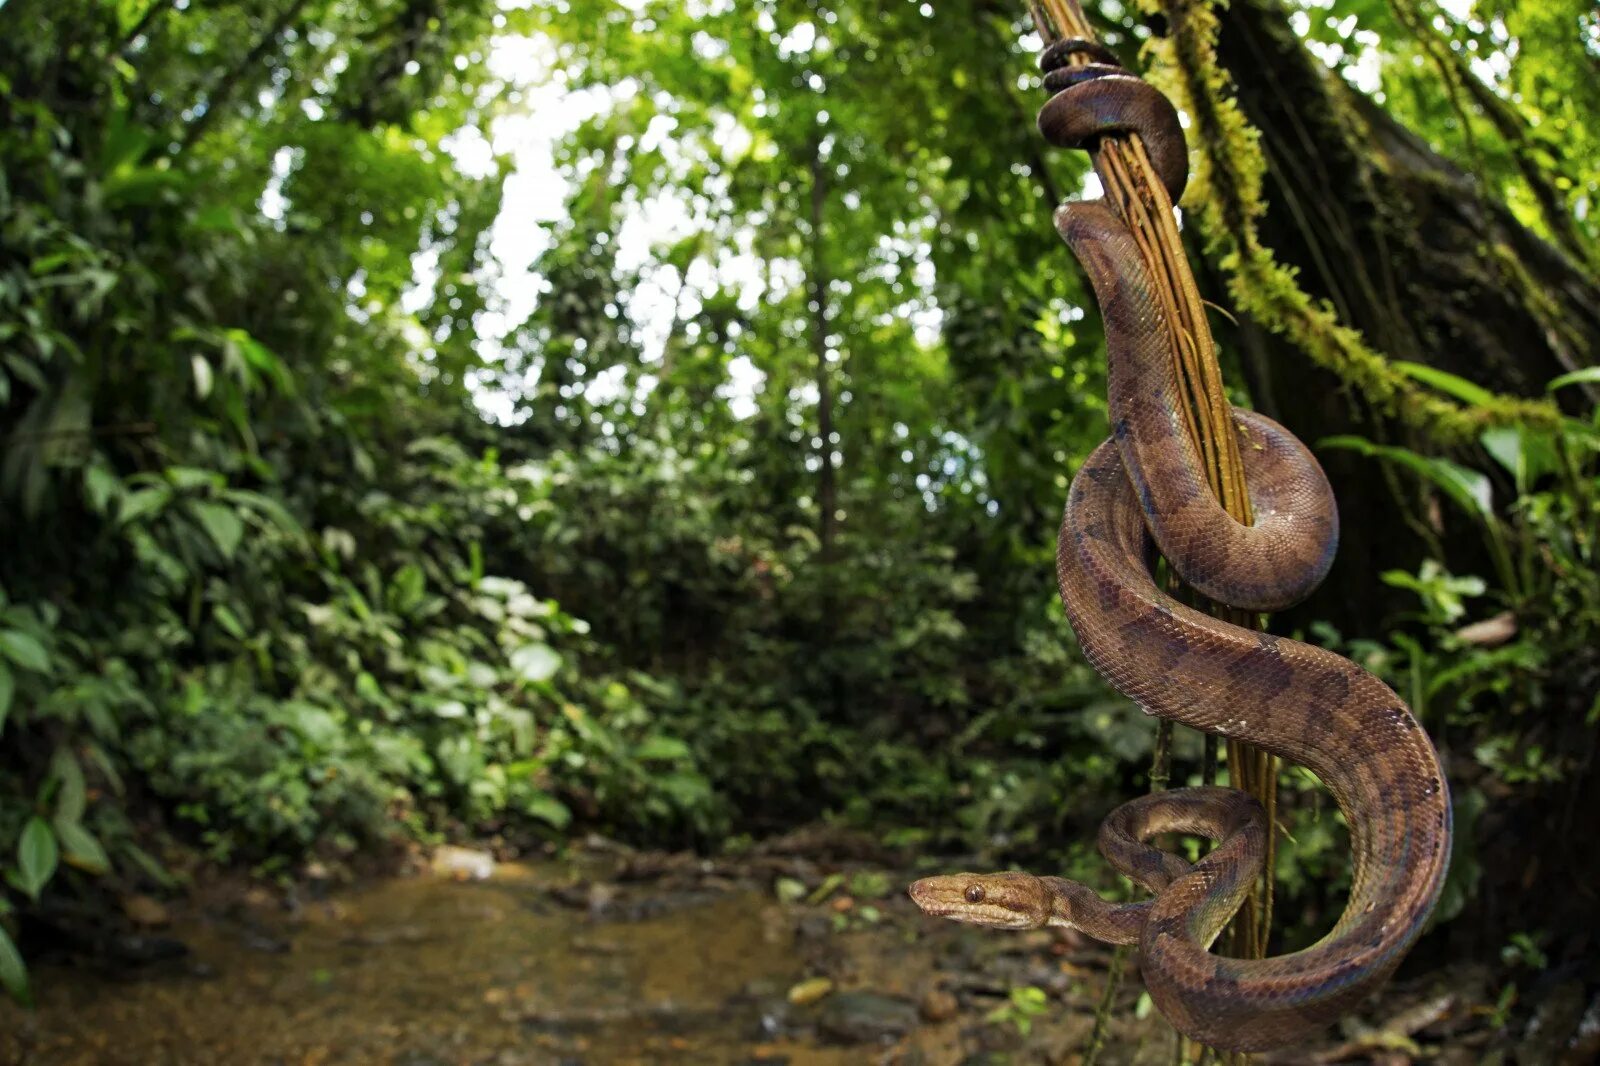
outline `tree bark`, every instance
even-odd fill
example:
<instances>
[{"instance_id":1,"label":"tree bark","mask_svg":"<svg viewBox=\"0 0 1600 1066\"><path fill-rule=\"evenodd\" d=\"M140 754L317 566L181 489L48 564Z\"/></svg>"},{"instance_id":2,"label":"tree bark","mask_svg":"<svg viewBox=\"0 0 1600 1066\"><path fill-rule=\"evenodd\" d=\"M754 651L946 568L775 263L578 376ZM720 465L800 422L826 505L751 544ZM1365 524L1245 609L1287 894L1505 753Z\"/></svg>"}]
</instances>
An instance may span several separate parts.
<instances>
[{"instance_id":1,"label":"tree bark","mask_svg":"<svg viewBox=\"0 0 1600 1066\"><path fill-rule=\"evenodd\" d=\"M1218 60L1235 81L1240 108L1261 135L1268 166L1260 237L1282 263L1298 268L1300 285L1314 297L1330 300L1342 320L1388 357L1428 364L1507 394L1539 396L1548 380L1592 361L1600 350L1600 285L1573 261L1520 225L1500 201L1314 58L1294 34L1280 0L1234 0L1221 14ZM1322 451L1345 520L1338 563L1319 594L1284 620L1289 627L1319 617L1354 632L1372 633L1405 599L1375 577L1385 569L1414 570L1429 546L1414 530L1397 535L1393 515L1396 491L1420 492L1415 484L1375 468L1375 461L1344 452ZM1345 432L1416 445L1399 425L1364 410L1333 375L1315 366L1281 338L1247 319L1234 329L1219 325L1226 347L1242 353L1241 370L1257 405L1311 442ZM1439 535L1469 561L1480 544L1476 532L1441 510Z\"/></svg>"}]
</instances>

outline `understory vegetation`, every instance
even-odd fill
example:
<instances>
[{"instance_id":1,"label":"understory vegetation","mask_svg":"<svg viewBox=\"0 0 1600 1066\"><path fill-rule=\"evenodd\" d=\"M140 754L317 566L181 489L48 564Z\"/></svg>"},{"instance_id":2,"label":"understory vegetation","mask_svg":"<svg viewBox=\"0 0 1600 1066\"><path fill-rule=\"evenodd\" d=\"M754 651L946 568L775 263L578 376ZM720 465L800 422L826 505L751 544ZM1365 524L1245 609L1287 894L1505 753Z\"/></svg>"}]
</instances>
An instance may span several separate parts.
<instances>
[{"instance_id":1,"label":"understory vegetation","mask_svg":"<svg viewBox=\"0 0 1600 1066\"><path fill-rule=\"evenodd\" d=\"M201 861L291 878L310 861L350 865L415 842L487 838L524 850L592 831L643 844L716 850L814 819L837 819L918 854L952 849L1090 873L1094 825L1147 784L1156 730L1082 661L1055 598L1054 533L1070 475L1106 433L1102 332L1092 300L1050 227L1050 207L1082 184L1085 160L1036 144L1023 4L693 3L275 0L12 0L0 7L0 981L28 995L14 917L43 900L172 887ZM1292 621L1302 635L1356 657L1405 695L1446 754L1461 841L1441 924L1518 887L1486 855L1514 855L1518 825L1572 833L1600 736L1600 432L1590 365L1541 381L1537 419L1499 419L1467 442L1399 431L1352 398L1352 429L1318 445L1390 487L1391 509L1358 517L1414 547L1362 579L1391 588L1390 611L1352 615L1330 589ZM1427 3L1339 3L1299 10L1292 23L1336 69L1375 56L1381 101L1583 273L1600 260L1600 152L1555 150L1599 137L1596 19L1579 4L1481 3L1459 18ZM1347 857L1338 819L1312 778L1289 770L1279 881L1288 940L1322 933L1341 905ZM1482 384L1397 358L1386 370L1469 412L1500 400ZM1151 25L1129 5L1104 5L1109 32L1132 62ZM1201 780L1201 740L1188 734L1174 748L1173 782Z\"/></svg>"}]
</instances>

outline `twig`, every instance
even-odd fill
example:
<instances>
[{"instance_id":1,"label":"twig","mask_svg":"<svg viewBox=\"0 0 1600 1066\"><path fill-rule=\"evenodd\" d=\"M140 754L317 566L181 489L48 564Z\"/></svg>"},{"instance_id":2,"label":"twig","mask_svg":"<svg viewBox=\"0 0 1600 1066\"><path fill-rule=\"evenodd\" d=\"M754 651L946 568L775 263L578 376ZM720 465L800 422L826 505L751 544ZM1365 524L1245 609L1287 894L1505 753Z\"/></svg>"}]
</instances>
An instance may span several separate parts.
<instances>
[{"instance_id":1,"label":"twig","mask_svg":"<svg viewBox=\"0 0 1600 1066\"><path fill-rule=\"evenodd\" d=\"M1130 948L1125 945L1119 945L1114 952L1107 972L1105 989L1096 1009L1094 1026L1084 1051L1081 1066L1096 1066L1106 1043L1112 1008L1123 977Z\"/></svg>"}]
</instances>

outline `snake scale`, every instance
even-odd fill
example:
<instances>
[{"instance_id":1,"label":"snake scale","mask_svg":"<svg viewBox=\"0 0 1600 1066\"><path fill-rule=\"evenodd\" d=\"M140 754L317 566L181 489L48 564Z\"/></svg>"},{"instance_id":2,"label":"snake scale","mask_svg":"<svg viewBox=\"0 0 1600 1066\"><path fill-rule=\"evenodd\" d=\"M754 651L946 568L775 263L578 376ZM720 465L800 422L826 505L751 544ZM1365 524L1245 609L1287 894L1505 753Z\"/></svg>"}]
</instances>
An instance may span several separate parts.
<instances>
[{"instance_id":1,"label":"snake scale","mask_svg":"<svg viewBox=\"0 0 1600 1066\"><path fill-rule=\"evenodd\" d=\"M1187 788L1155 793L1124 805L1104 820L1099 847L1112 866L1155 895L1142 903L1114 904L1074 881L1016 873L934 876L912 885L911 897L929 914L998 927L1070 926L1110 943L1139 945L1143 977L1156 1006L1180 1032L1219 1050L1256 1051L1298 1042L1352 1007L1386 979L1416 939L1441 890L1450 852L1451 811L1445 778L1431 742L1396 692L1354 663L1321 648L1241 628L1192 609L1163 592L1153 574L1157 550L1189 585L1220 603L1258 612L1286 607L1309 593L1327 574L1339 536L1335 500L1317 460L1287 429L1256 413L1234 409L1255 524L1234 522L1209 491L1195 445L1185 428L1170 329L1153 280L1129 229L1103 202L1074 202L1057 210L1056 227L1084 266L1099 303L1107 337L1110 438L1091 455L1072 482L1059 538L1057 580L1068 617L1090 664L1148 713L1263 749L1310 769L1332 793L1350 828L1353 870L1349 901L1334 929L1308 949L1264 959L1233 959L1208 950L1260 876L1270 829L1262 807L1246 793L1224 788ZM1052 45L1041 60L1051 97L1038 118L1042 133L1057 146L1090 147L1107 133L1137 132L1175 203L1188 177L1182 128L1170 102L1094 42L1072 39ZM1146 842L1165 831L1205 835L1218 845L1193 865ZM1067 58L1080 53L1091 62L1072 67Z\"/></svg>"}]
</instances>

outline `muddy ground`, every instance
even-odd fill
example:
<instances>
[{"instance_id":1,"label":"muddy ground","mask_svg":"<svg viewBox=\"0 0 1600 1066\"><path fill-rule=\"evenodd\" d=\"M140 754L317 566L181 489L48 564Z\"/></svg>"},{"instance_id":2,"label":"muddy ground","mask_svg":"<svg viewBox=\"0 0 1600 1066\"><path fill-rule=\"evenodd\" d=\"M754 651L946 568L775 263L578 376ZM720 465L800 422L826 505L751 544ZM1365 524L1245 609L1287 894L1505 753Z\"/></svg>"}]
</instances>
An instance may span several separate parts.
<instances>
[{"instance_id":1,"label":"muddy ground","mask_svg":"<svg viewBox=\"0 0 1600 1066\"><path fill-rule=\"evenodd\" d=\"M396 1066L682 1063L830 1066L834 1064L1082 1064L1112 961L1110 950L1063 931L1006 933L926 919L903 896L915 871L892 869L801 836L729 861L632 851L600 842L567 858L496 863L485 853L449 848L405 875L345 887L314 880L289 890L230 885L200 891L187 903L123 900L128 921L96 938L77 934L35 967L39 1009L0 1008L0 1062L23 1064L392 1064ZM1519 1013L1503 997L1504 983L1485 970L1465 969L1397 982L1360 1017L1264 1062L1431 1062L1463 1066L1591 1062L1600 1057L1600 1001L1559 986L1540 1010ZM1130 959L1100 1063L1165 1066L1181 1061L1174 1034L1150 1008Z\"/></svg>"}]
</instances>

